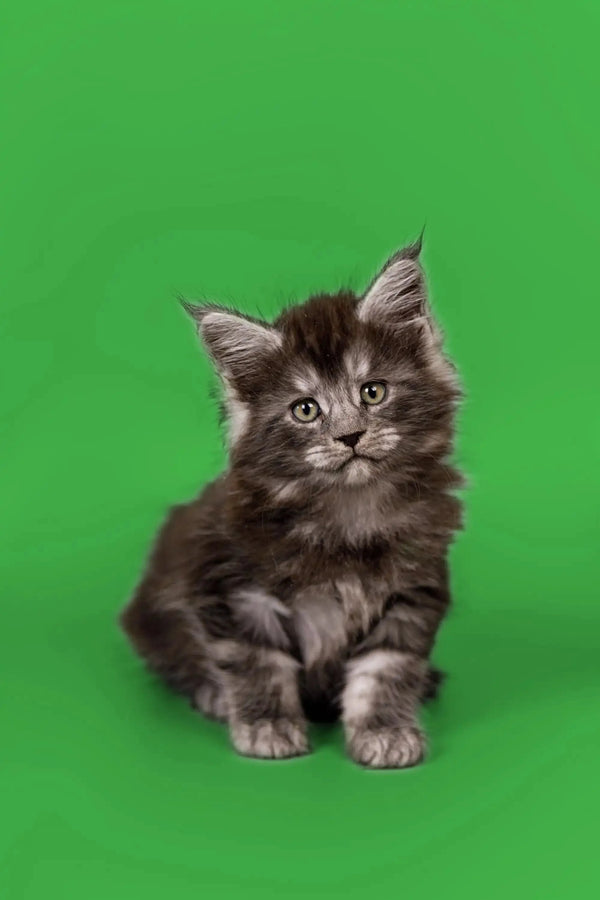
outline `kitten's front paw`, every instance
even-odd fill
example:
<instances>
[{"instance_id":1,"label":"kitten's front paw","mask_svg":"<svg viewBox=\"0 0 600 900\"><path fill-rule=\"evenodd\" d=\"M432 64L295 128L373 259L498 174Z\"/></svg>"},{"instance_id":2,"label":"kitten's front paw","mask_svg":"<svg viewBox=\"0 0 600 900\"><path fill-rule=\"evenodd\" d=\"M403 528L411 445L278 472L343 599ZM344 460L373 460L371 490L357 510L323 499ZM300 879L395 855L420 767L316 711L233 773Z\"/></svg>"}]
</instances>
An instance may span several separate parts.
<instances>
[{"instance_id":1,"label":"kitten's front paw","mask_svg":"<svg viewBox=\"0 0 600 900\"><path fill-rule=\"evenodd\" d=\"M393 727L375 730L363 729L357 729L348 738L348 750L353 760L364 766L372 768L403 768L416 765L423 760L426 748L424 735L415 727L406 726L402 727Z\"/></svg>"},{"instance_id":2,"label":"kitten's front paw","mask_svg":"<svg viewBox=\"0 0 600 900\"><path fill-rule=\"evenodd\" d=\"M268 759L277 759L293 757L308 753L310 749L304 725L305 724L288 719L280 719L272 720L262 719L251 724L241 723L232 723L231 730L232 741L236 750L242 755Z\"/></svg>"}]
</instances>

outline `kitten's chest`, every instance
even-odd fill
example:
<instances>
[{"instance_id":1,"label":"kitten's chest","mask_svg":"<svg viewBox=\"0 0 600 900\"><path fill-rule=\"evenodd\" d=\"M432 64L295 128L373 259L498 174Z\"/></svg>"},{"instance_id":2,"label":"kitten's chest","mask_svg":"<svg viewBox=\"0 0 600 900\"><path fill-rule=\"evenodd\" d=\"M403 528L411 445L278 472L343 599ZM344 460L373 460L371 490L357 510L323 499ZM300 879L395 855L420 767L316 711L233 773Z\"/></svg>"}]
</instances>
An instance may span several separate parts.
<instances>
[{"instance_id":1,"label":"kitten's chest","mask_svg":"<svg viewBox=\"0 0 600 900\"><path fill-rule=\"evenodd\" d=\"M314 556L322 566L336 568L341 560L347 562L348 558L362 559L368 563L369 550L388 550L404 536L412 523L410 509L396 502L394 495L383 483L366 490L341 493L333 493L321 499L318 507L292 521L288 532L290 540L297 543L297 559Z\"/></svg>"},{"instance_id":2,"label":"kitten's chest","mask_svg":"<svg viewBox=\"0 0 600 900\"><path fill-rule=\"evenodd\" d=\"M291 598L292 620L294 635L302 661L307 670L326 666L345 657L348 649L366 634L374 621L380 617L385 600L385 592L376 586L368 583L357 574L350 573L337 578L333 578L300 590Z\"/></svg>"}]
</instances>

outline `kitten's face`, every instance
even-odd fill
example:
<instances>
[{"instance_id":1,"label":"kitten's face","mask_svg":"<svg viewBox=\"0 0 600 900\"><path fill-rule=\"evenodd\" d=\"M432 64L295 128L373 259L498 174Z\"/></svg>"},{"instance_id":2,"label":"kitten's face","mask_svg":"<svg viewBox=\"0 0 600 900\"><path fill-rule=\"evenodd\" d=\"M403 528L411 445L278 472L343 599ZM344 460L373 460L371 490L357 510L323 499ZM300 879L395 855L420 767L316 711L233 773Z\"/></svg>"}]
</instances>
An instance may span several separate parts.
<instances>
[{"instance_id":1,"label":"kitten's face","mask_svg":"<svg viewBox=\"0 0 600 900\"><path fill-rule=\"evenodd\" d=\"M381 477L410 480L416 460L425 455L440 457L449 451L452 433L452 414L458 393L453 368L443 355L427 304L423 280L413 247L392 258L362 299L348 292L318 296L281 314L272 327L216 308L190 309L200 322L201 332L218 366L226 390L233 464L251 466L258 477L271 479L285 495L286 484L302 482L317 488L329 485L362 485Z\"/></svg>"},{"instance_id":2,"label":"kitten's face","mask_svg":"<svg viewBox=\"0 0 600 900\"><path fill-rule=\"evenodd\" d=\"M347 482L360 483L369 479L377 469L377 463L392 462L391 454L400 441L400 430L395 411L394 397L400 388L386 372L387 378L380 377L376 364L369 364L369 358L349 349L335 378L320 377L317 371L296 380L306 391L305 396L290 405L291 424L304 444L302 454L305 462L319 473L339 478Z\"/></svg>"},{"instance_id":3,"label":"kitten's face","mask_svg":"<svg viewBox=\"0 0 600 900\"><path fill-rule=\"evenodd\" d=\"M401 362L388 357L381 351L377 335L371 336L357 318L355 299L321 298L309 304L307 324L313 335L321 329L312 356L301 349L310 343L300 321L293 322L294 340L288 348L286 368L281 372L279 388L272 395L270 414L261 433L274 439L274 453L285 460L286 471L296 467L298 474L311 475L321 484L335 480L347 484L359 484L400 465L403 453L402 442L409 442L415 430L412 409L420 391L417 371L407 358ZM332 341L329 321L320 321L319 313L323 306L338 313L337 340ZM386 335L380 334L380 342L384 343Z\"/></svg>"}]
</instances>

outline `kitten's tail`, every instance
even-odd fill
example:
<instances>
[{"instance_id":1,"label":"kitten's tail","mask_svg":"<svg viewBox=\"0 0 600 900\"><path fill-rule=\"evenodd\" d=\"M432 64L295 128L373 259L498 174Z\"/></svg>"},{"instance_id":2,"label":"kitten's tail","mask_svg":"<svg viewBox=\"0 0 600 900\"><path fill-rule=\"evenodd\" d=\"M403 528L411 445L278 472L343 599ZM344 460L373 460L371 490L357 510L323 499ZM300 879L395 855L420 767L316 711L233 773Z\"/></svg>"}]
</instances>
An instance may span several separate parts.
<instances>
[{"instance_id":1,"label":"kitten's tail","mask_svg":"<svg viewBox=\"0 0 600 900\"><path fill-rule=\"evenodd\" d=\"M436 699L439 695L441 688L447 677L447 673L434 666L430 666L427 673L425 685L422 696L423 701L425 702Z\"/></svg>"}]
</instances>

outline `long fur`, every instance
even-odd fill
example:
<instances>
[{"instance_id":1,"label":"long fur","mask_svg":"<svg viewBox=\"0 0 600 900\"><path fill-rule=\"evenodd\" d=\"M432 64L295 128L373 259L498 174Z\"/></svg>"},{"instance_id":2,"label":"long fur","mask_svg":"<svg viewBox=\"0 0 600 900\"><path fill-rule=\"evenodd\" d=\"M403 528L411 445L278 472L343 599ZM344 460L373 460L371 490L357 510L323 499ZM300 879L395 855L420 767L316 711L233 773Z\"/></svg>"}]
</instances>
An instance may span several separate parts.
<instances>
[{"instance_id":1,"label":"long fur","mask_svg":"<svg viewBox=\"0 0 600 900\"><path fill-rule=\"evenodd\" d=\"M417 244L392 256L362 298L347 291L314 297L284 312L270 325L214 306L187 307L221 376L230 420L230 458L227 470L193 501L172 509L159 534L140 585L122 616L122 624L138 652L161 677L206 714L227 721L234 746L241 753L273 759L308 752L307 719L343 718L349 754L359 763L374 767L404 767L420 762L426 749L417 718L419 703L436 692L441 674L428 663L436 633L450 603L446 556L453 534L461 525L461 505L454 492L462 480L451 462L454 414L461 394L454 368L446 356L428 304ZM292 411L295 402L310 396L322 412L312 423L299 422ZM364 403L360 387L369 382L385 383L386 397L378 406Z\"/></svg>"}]
</instances>

